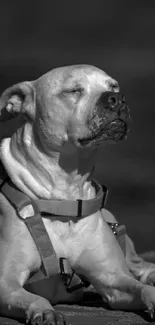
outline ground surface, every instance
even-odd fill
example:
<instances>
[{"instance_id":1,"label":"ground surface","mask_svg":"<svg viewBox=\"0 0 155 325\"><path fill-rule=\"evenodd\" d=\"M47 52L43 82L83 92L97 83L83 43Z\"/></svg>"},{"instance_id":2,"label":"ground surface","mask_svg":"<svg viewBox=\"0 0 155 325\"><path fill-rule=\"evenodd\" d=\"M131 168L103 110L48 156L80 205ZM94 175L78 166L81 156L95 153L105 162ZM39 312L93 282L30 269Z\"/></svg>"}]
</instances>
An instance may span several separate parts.
<instances>
[{"instance_id":1,"label":"ground surface","mask_svg":"<svg viewBox=\"0 0 155 325\"><path fill-rule=\"evenodd\" d=\"M64 305L60 305L56 306L56 310L63 312L66 316L70 325L114 325L112 324L119 325L134 325L151 324L155 324L155 321L151 321L148 317L147 313L138 313L118 311L111 311L104 305L100 302L94 301L90 302L86 301L84 306L73 305L73 306ZM21 322L19 323L18 321L6 318L0 317L0 325L15 325L24 324Z\"/></svg>"}]
</instances>

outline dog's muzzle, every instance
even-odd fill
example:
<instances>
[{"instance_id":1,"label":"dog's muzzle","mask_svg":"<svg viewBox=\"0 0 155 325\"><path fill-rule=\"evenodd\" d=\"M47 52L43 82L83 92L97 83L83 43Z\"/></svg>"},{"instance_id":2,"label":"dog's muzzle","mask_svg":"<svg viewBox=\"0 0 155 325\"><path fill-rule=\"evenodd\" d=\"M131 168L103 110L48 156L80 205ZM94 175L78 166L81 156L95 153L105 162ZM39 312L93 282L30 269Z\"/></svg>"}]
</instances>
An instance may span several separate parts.
<instances>
[{"instance_id":1,"label":"dog's muzzle","mask_svg":"<svg viewBox=\"0 0 155 325\"><path fill-rule=\"evenodd\" d=\"M129 110L124 96L120 93L116 93L108 91L101 95L97 101L95 106L88 120L88 129L89 131L87 136L79 139L80 146L88 146L95 142L106 140L113 140L115 141L123 139L126 137L129 130L130 118Z\"/></svg>"}]
</instances>

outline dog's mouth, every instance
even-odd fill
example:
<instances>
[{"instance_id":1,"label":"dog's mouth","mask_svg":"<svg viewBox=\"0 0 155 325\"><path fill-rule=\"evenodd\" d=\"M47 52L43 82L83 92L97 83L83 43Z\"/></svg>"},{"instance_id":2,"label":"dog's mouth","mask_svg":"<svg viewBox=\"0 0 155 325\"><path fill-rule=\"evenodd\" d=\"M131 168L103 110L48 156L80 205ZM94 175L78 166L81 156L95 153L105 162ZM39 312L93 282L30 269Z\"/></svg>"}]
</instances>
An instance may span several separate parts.
<instances>
[{"instance_id":1,"label":"dog's mouth","mask_svg":"<svg viewBox=\"0 0 155 325\"><path fill-rule=\"evenodd\" d=\"M94 142L96 144L101 142L102 141L107 140L111 140L115 141L122 140L127 137L128 129L127 124L121 119L117 119L110 122L105 126L99 130L95 132L92 132L91 135L86 136L86 137L80 138L79 137L78 142L81 147L91 146Z\"/></svg>"}]
</instances>

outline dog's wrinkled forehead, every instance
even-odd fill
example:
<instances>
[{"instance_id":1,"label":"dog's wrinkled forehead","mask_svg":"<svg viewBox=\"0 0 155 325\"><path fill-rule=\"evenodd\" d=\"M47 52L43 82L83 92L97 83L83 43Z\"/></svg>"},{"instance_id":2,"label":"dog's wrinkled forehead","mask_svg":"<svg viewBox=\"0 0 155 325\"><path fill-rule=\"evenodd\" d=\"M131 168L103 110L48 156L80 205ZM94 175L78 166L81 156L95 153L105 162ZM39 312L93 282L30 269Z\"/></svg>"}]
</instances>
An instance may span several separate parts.
<instances>
[{"instance_id":1,"label":"dog's wrinkled forehead","mask_svg":"<svg viewBox=\"0 0 155 325\"><path fill-rule=\"evenodd\" d=\"M95 90L103 92L108 90L109 91L119 91L119 87L117 81L109 76L103 71L93 66L85 65L76 65L74 66L68 66L54 69L50 71L38 79L38 84L43 91L49 92L52 94L56 94L60 92L60 91L73 89L75 87L82 87L86 90Z\"/></svg>"}]
</instances>

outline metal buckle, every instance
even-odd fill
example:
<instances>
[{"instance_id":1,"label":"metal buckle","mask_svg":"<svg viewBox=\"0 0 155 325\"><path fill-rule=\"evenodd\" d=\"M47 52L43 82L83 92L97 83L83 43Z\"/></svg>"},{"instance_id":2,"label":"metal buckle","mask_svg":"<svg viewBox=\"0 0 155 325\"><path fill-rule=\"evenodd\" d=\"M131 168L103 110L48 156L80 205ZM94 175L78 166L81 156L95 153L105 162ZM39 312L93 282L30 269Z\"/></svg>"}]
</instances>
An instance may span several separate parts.
<instances>
[{"instance_id":1,"label":"metal buckle","mask_svg":"<svg viewBox=\"0 0 155 325\"><path fill-rule=\"evenodd\" d=\"M73 293L72 292L80 289L85 287L85 288L89 287L90 283L88 281L84 280L85 281L81 280L80 283L76 284L71 287L67 286L69 287L66 287L66 291L69 293Z\"/></svg>"},{"instance_id":2,"label":"metal buckle","mask_svg":"<svg viewBox=\"0 0 155 325\"><path fill-rule=\"evenodd\" d=\"M66 290L68 293L72 293L74 291L84 287L88 287L90 284L89 282L85 280L81 280L78 275L76 275L74 270L71 269L67 261L66 266L68 270L65 270L64 260L65 262L66 260L65 258L61 258L59 259L60 265L60 274L62 277L62 279L66 288ZM71 286L71 284L73 280L74 277L76 283L75 284Z\"/></svg>"},{"instance_id":3,"label":"metal buckle","mask_svg":"<svg viewBox=\"0 0 155 325\"><path fill-rule=\"evenodd\" d=\"M119 225L119 223L115 223L107 222L110 227L111 228L114 235L117 236L117 229Z\"/></svg>"},{"instance_id":4,"label":"metal buckle","mask_svg":"<svg viewBox=\"0 0 155 325\"><path fill-rule=\"evenodd\" d=\"M73 276L75 272L68 266L70 265L67 265L68 269L67 271L65 268L64 262L66 259L61 257L59 260L60 266L60 274L64 283L64 284L66 287L67 289L68 285L69 287L72 280Z\"/></svg>"}]
</instances>

